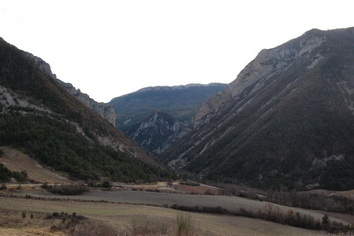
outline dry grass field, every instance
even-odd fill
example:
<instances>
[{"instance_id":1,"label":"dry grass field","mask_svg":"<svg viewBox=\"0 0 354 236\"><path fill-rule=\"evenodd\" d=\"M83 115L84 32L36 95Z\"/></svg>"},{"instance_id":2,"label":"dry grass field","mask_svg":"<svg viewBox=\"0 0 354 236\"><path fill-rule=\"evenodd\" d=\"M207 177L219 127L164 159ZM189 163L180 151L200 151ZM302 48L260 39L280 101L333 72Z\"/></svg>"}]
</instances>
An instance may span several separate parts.
<instances>
[{"instance_id":1,"label":"dry grass field","mask_svg":"<svg viewBox=\"0 0 354 236\"><path fill-rule=\"evenodd\" d=\"M0 235L98 235L176 235L176 216L179 211L167 208L137 205L106 203L76 202L72 201L56 201L0 197ZM261 220L242 217L213 215L209 214L190 213L193 223L192 231L190 231L190 235L281 235L328 235L317 231L312 231L269 222ZM73 226L60 226L61 221L50 219L45 219L47 214L51 214L54 212L64 212L72 214L82 215L88 218ZM22 218L25 211L26 218ZM33 219L29 217L33 213Z\"/></svg>"},{"instance_id":2,"label":"dry grass field","mask_svg":"<svg viewBox=\"0 0 354 236\"><path fill-rule=\"evenodd\" d=\"M221 207L231 211L243 209L254 212L264 211L269 206L268 202L237 197L216 195L219 189L212 186L202 185L191 186L187 184L159 182L158 183L135 185L120 184L116 182L112 191L103 191L96 189L81 195L69 196L55 195L41 189L39 184L7 184L7 189L0 191L0 236L42 236L65 235L74 236L155 235L164 235L168 236L177 235L211 236L218 235L237 236L260 235L329 235L325 232L308 230L275 223L259 219L227 215L181 212L170 207L174 205L190 207ZM16 150L6 147L0 147L5 152L5 156L0 158L0 162L13 171L26 171L30 179L38 183L65 184L72 183L68 179L39 165L35 160ZM345 224L354 224L354 217L350 215L288 207L275 204L270 204L276 209L285 213L289 211L298 212L303 215L309 215L316 219L321 219L326 213L332 221L341 222ZM191 229L183 234L178 234L176 219L182 214L191 218ZM78 220L75 216L83 216L87 218ZM349 191L341 194L354 194ZM331 192L327 194L337 194ZM58 216L53 218L53 214Z\"/></svg>"},{"instance_id":3,"label":"dry grass field","mask_svg":"<svg viewBox=\"0 0 354 236\"><path fill-rule=\"evenodd\" d=\"M2 146L0 149L4 151L5 155L0 158L0 163L4 164L7 168L13 171L26 171L29 179L37 182L60 183L71 183L68 179L54 172L42 167L39 163L27 155L17 150L7 147Z\"/></svg>"},{"instance_id":4,"label":"dry grass field","mask_svg":"<svg viewBox=\"0 0 354 236\"><path fill-rule=\"evenodd\" d=\"M98 202L103 201L126 204L132 204L160 206L171 206L175 204L182 206L195 207L193 206L208 207L221 207L233 211L237 211L241 208L251 211L256 212L265 208L269 203L264 201L254 200L239 197L229 196L199 195L177 194L162 193L145 191L130 191L126 190L114 191L95 191L86 193L82 195L72 196L66 196L56 195L43 191L33 190L35 191L24 191L16 194L23 197L27 195L34 196L32 197L67 199L93 201ZM298 212L303 215L309 215L317 219L321 220L325 213L330 217L330 220L344 223L345 224L354 224L354 216L350 215L330 212L326 212L290 207L275 204L271 204L275 207L284 212L291 210L295 212Z\"/></svg>"}]
</instances>

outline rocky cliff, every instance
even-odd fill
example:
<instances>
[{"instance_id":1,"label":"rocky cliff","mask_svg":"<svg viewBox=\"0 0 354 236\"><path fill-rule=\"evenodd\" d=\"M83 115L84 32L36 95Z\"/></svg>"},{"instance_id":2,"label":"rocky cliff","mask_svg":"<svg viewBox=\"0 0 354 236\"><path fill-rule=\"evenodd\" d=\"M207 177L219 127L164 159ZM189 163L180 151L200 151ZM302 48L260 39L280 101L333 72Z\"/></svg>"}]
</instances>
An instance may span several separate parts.
<instances>
[{"instance_id":1,"label":"rocky cliff","mask_svg":"<svg viewBox=\"0 0 354 236\"><path fill-rule=\"evenodd\" d=\"M47 75L51 77L55 80L72 95L81 102L94 111L113 125L115 125L116 115L114 109L109 105L105 103L99 103L94 100L91 98L86 94L81 92L80 89L76 89L72 84L68 83L66 83L58 79L57 78L55 74L53 74L50 65L42 59L32 54L27 52L23 52L23 55L33 61L38 67L41 70Z\"/></svg>"},{"instance_id":2,"label":"rocky cliff","mask_svg":"<svg viewBox=\"0 0 354 236\"><path fill-rule=\"evenodd\" d=\"M63 82L64 81L58 80L56 81L72 95L81 102L98 114L110 123L115 126L116 124L116 114L113 108L109 104L96 102L96 101L91 98L86 94L81 92L80 89L76 89L72 84Z\"/></svg>"},{"instance_id":3,"label":"rocky cliff","mask_svg":"<svg viewBox=\"0 0 354 236\"><path fill-rule=\"evenodd\" d=\"M186 136L167 151L165 157L171 167L191 171L200 177L219 181L240 182L258 186L285 186L291 188L301 188L309 184L336 189L353 188L354 172L354 118L353 114L354 88L354 28L329 31L311 30L301 36L275 48L261 51L240 73L227 89L214 96L201 106L194 120L193 128Z\"/></svg>"},{"instance_id":4,"label":"rocky cliff","mask_svg":"<svg viewBox=\"0 0 354 236\"><path fill-rule=\"evenodd\" d=\"M172 142L176 139L178 134L186 125L176 120L172 117L166 113L160 111L156 111L155 113L145 119L135 127L133 127L129 130L127 132L133 140L137 141L143 148L155 154L159 155L170 146Z\"/></svg>"},{"instance_id":5,"label":"rocky cliff","mask_svg":"<svg viewBox=\"0 0 354 236\"><path fill-rule=\"evenodd\" d=\"M147 150L156 155L161 154L166 148L170 146L171 142L182 135L181 131L185 132L184 127L191 123L193 117L197 111L198 107L206 100L218 92L226 88L225 84L214 83L206 85L196 84L192 84L180 86L166 86L150 87L141 89L136 92L115 98L109 103L115 110L117 114L117 127L143 146Z\"/></svg>"},{"instance_id":6,"label":"rocky cliff","mask_svg":"<svg viewBox=\"0 0 354 236\"><path fill-rule=\"evenodd\" d=\"M304 34L301 38L293 40L282 46L268 50L262 50L253 61L252 61L242 70L234 81L230 83L227 89L214 96L203 104L200 108L194 119L194 126L197 127L202 125L208 122L211 116L221 110L223 106L232 100L239 99L243 92L251 87L253 88L246 93L251 96L268 84L269 79L272 79L275 74L280 72L288 67L302 56L308 57L311 52L325 41L326 37L324 35L316 34L317 30L313 30ZM308 66L309 69L315 66L323 57L320 55L316 55L314 60Z\"/></svg>"}]
</instances>

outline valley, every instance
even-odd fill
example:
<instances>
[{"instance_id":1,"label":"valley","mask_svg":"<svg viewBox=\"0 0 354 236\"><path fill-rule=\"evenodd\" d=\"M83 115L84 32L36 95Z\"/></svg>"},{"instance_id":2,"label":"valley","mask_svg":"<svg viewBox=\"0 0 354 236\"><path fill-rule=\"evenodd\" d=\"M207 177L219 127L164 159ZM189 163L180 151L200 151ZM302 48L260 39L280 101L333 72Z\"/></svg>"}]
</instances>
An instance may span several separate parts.
<instances>
[{"instance_id":1,"label":"valley","mask_svg":"<svg viewBox=\"0 0 354 236\"><path fill-rule=\"evenodd\" d=\"M285 214L292 212L321 221L325 214L329 216L330 221L349 225L354 224L354 216L345 214L305 209L284 206L261 200L248 199L243 197L221 195L223 189L215 187L187 181L163 182L139 184L132 184L113 182L109 189L101 188L92 188L87 192L80 195L60 195L47 192L41 186L47 179L49 184L62 185L73 185L82 184L82 182L70 181L66 178L53 178L52 176L61 176L39 166L31 157L7 147L2 147L5 153L5 157L0 159L9 169L26 171L32 182L36 182L40 184L6 184L6 188L0 191L1 235L88 235L89 230L94 235L141 235L137 232L145 231L145 235L175 235L176 227L176 218L178 214L189 214L193 219L193 235L323 235L328 233L284 225L262 219L258 219L257 214L263 214L271 209L278 214ZM85 220L66 225L59 219L46 219L55 212L62 212L85 216ZM12 164L18 160L22 159L24 164L17 166ZM345 192L344 195L353 197L353 192ZM245 218L244 212L255 214ZM218 210L215 214L207 212ZM23 214L27 215L23 219Z\"/></svg>"},{"instance_id":2,"label":"valley","mask_svg":"<svg viewBox=\"0 0 354 236\"><path fill-rule=\"evenodd\" d=\"M71 236L150 235L326 235L333 234L354 235L354 126L353 120L354 28L325 31L314 29L277 47L263 50L242 70L234 81L227 85L214 83L206 85L193 84L169 87L150 87L112 100L110 104L98 103L72 85L58 80L45 61L0 39L0 235L67 235Z\"/></svg>"},{"instance_id":3,"label":"valley","mask_svg":"<svg viewBox=\"0 0 354 236\"><path fill-rule=\"evenodd\" d=\"M24 225L17 228L9 227L4 224L4 218L0 221L1 226L0 230L1 236L5 232L13 230L21 233L30 232L31 227L46 232L41 235L65 235L60 232L49 229L54 225L59 223L44 220L47 214L51 214L54 212L66 212L70 214L75 213L89 218L90 222L83 222L75 226L74 234L67 233L66 235L151 235L175 235L175 219L178 211L171 209L150 206L125 204L79 202L67 201L46 201L20 198L6 198L0 197L1 204L0 211L2 215L7 215L10 221L25 221ZM277 224L261 220L249 218L228 216L223 216L207 214L191 213L193 220L194 227L192 235L295 235L327 235L324 233L308 230ZM25 211L29 213L34 212L36 220L24 219L21 218L21 213ZM26 234L29 235L37 235L35 234Z\"/></svg>"}]
</instances>

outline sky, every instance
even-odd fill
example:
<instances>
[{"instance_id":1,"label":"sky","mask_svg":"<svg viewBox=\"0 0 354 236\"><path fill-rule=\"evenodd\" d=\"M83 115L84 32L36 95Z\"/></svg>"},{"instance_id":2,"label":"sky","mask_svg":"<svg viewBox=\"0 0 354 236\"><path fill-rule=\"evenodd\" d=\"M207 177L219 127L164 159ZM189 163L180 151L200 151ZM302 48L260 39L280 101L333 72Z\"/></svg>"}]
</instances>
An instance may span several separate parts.
<instances>
[{"instance_id":1,"label":"sky","mask_svg":"<svg viewBox=\"0 0 354 236\"><path fill-rule=\"evenodd\" d=\"M354 27L353 0L224 0L95 0L0 0L0 37L22 50L32 53L47 62L58 79L71 84L99 102L109 102L112 98L133 92L145 87L154 86L170 86L197 83L205 84L214 82L229 83L236 79L237 75L249 62L255 58L260 50L272 48L301 35L310 29L317 28L323 30Z\"/></svg>"}]
</instances>

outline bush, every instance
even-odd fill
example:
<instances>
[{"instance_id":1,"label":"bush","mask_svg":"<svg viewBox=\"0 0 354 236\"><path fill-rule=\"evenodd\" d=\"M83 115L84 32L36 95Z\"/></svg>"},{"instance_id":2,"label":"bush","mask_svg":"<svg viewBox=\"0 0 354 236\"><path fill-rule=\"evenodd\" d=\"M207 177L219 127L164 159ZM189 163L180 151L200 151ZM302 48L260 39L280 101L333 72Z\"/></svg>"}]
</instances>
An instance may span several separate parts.
<instances>
[{"instance_id":1,"label":"bush","mask_svg":"<svg viewBox=\"0 0 354 236\"><path fill-rule=\"evenodd\" d=\"M0 164L0 182L9 182L11 178L15 178L17 181L21 182L25 182L27 179L27 172L24 171L20 172L15 171L11 171L7 168L1 163Z\"/></svg>"},{"instance_id":2,"label":"bush","mask_svg":"<svg viewBox=\"0 0 354 236\"><path fill-rule=\"evenodd\" d=\"M191 215L189 214L183 213L179 213L178 215L177 213L176 219L177 235L179 236L186 235L184 236L192 235L193 227L193 220Z\"/></svg>"},{"instance_id":3,"label":"bush","mask_svg":"<svg viewBox=\"0 0 354 236\"><path fill-rule=\"evenodd\" d=\"M50 192L54 194L67 195L78 195L89 191L88 187L87 187L84 185L59 185L51 186L45 183L41 186Z\"/></svg>"},{"instance_id":4,"label":"bush","mask_svg":"<svg viewBox=\"0 0 354 236\"><path fill-rule=\"evenodd\" d=\"M7 188L6 184L4 183L2 183L0 187L0 192L2 190L6 190Z\"/></svg>"}]
</instances>

